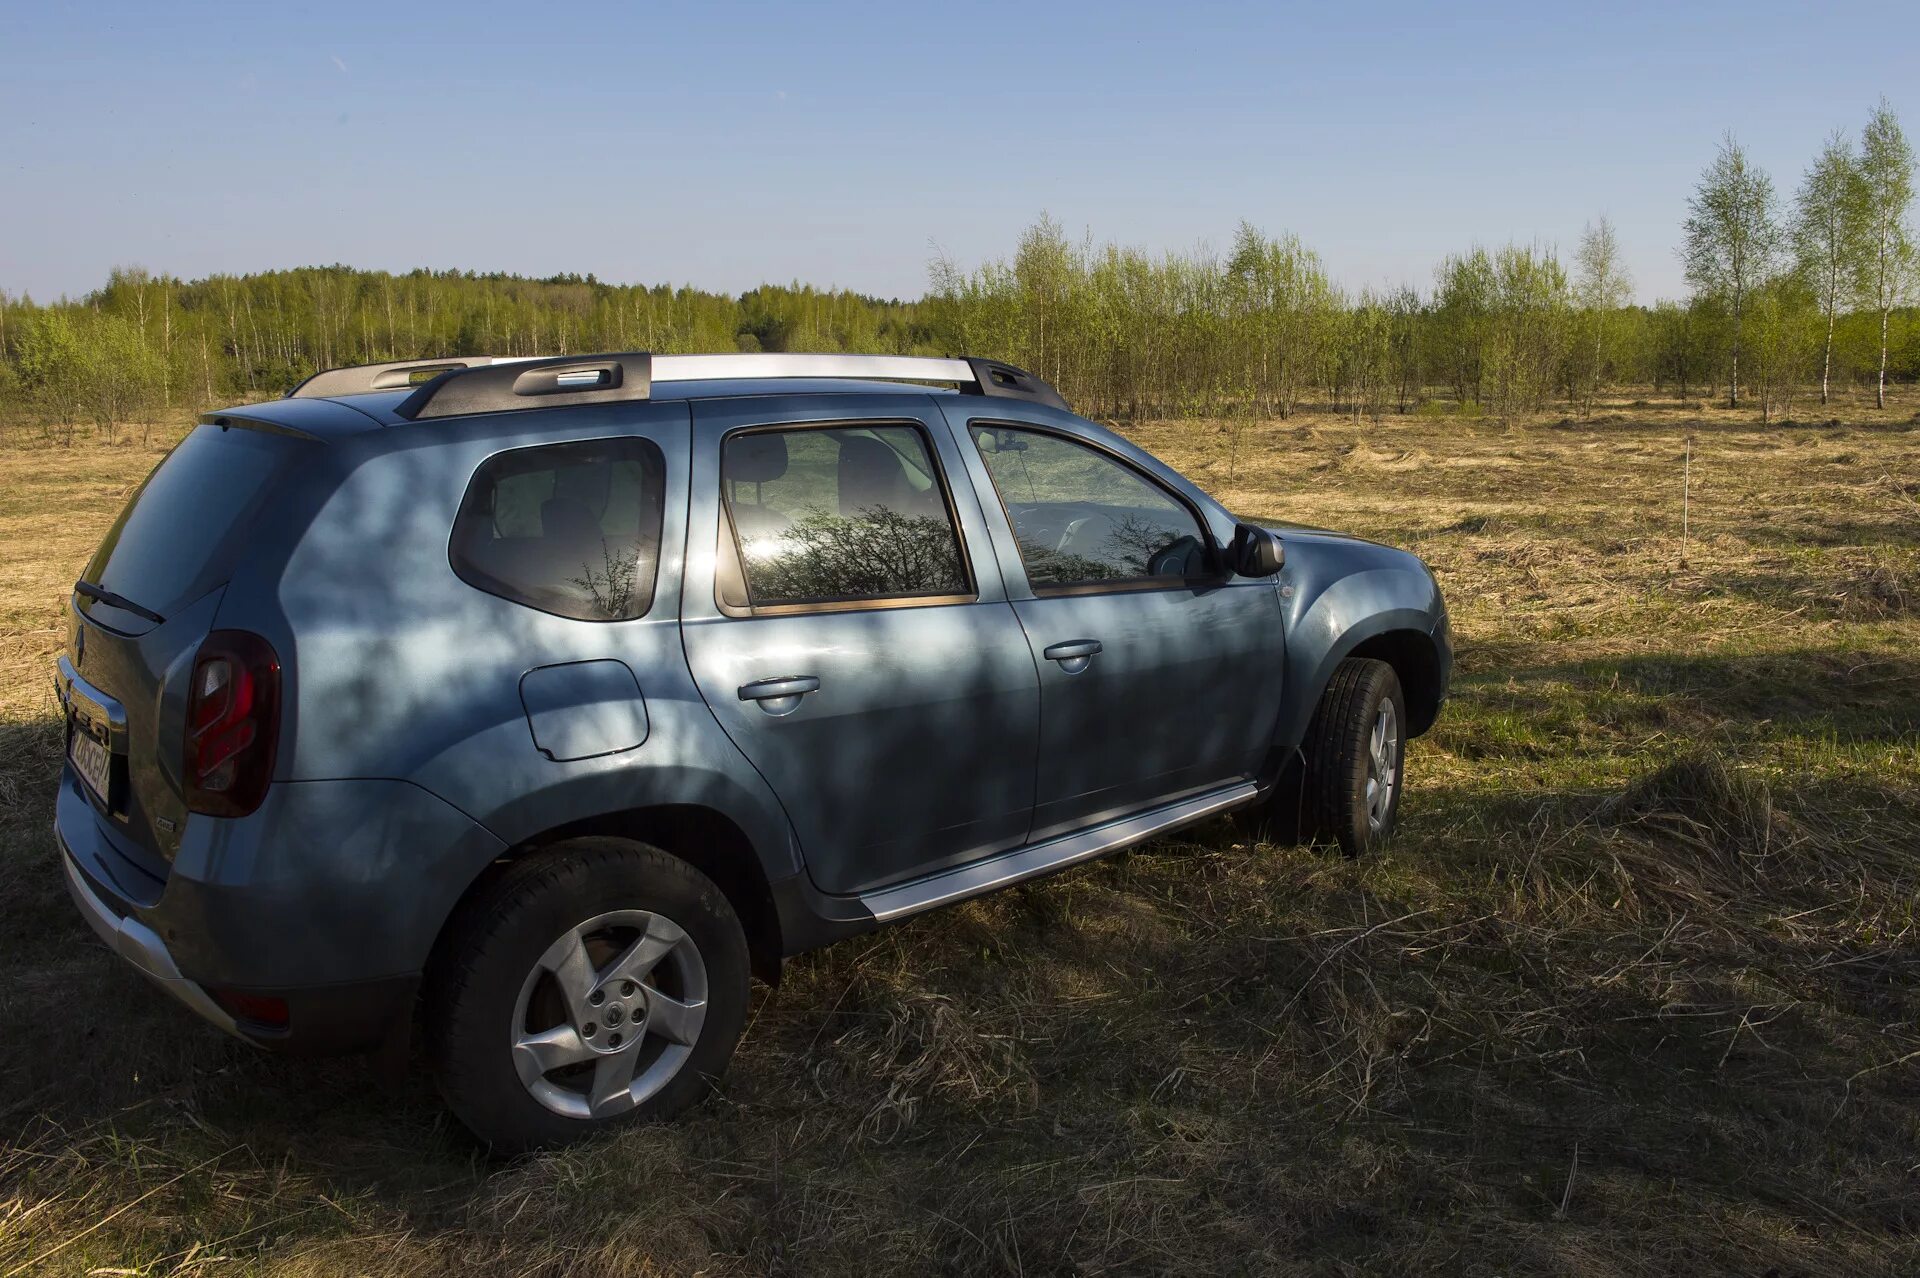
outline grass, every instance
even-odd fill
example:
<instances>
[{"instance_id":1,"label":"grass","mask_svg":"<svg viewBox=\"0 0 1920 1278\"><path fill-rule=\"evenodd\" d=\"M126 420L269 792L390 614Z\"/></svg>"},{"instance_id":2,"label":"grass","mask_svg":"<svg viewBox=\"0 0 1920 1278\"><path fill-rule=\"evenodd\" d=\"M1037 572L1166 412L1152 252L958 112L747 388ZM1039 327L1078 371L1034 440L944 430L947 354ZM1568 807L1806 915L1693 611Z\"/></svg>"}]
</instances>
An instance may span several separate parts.
<instances>
[{"instance_id":1,"label":"grass","mask_svg":"<svg viewBox=\"0 0 1920 1278\"><path fill-rule=\"evenodd\" d=\"M756 1002L741 1053L715 1098L683 1121L505 1165L487 1164L443 1113L421 1072L385 1093L360 1063L265 1059L198 1025L99 947L63 898L47 826L59 745L47 683L64 591L157 444L0 450L0 1060L0 1274L1185 1272L1864 1275L1920 1271L1920 943L1920 432L1904 413L1839 410L1846 424L1761 428L1747 414L1634 405L1578 421L1511 425L1466 418L1152 424L1132 433L1245 514L1336 526L1418 549L1448 588L1461 653L1454 697L1436 731L1414 745L1401 835L1384 854L1356 863L1321 850L1246 846L1227 823L801 958ZM1682 566L1680 455L1693 435L1691 534Z\"/></svg>"}]
</instances>

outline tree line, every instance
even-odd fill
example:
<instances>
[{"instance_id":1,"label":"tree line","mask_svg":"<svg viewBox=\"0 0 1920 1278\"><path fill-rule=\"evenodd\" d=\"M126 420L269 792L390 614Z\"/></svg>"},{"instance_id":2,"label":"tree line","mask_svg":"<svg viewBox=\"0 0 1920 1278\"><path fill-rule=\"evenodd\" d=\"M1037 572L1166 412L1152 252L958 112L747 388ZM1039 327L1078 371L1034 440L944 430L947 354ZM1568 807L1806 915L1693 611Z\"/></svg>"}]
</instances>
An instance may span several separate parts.
<instances>
[{"instance_id":1,"label":"tree line","mask_svg":"<svg viewBox=\"0 0 1920 1278\"><path fill-rule=\"evenodd\" d=\"M1731 135L1700 177L1682 231L1688 298L1637 306L1612 224L1603 216L1586 226L1569 261L1544 245L1477 246L1444 258L1429 287L1342 288L1301 240L1241 224L1226 251L1153 252L1070 237L1047 216L1024 231L1011 256L969 270L937 258L923 299L889 300L790 283L730 296L683 286L612 285L589 275L538 279L468 272L372 272L334 265L187 281L127 266L86 297L44 306L0 292L0 421L33 422L67 437L82 423L108 427L277 393L321 367L452 354L543 355L619 349L818 351L989 355L1024 366L1051 381L1082 411L1110 418L1291 414L1306 404L1376 419L1393 412L1431 411L1520 415L1559 405L1584 415L1603 392L1637 386L1685 398L1710 392L1773 417L1815 392L1825 405L1841 386L1868 386L1883 407L1889 385L1920 379L1920 313L1916 313L1912 149L1884 100L1856 139L1836 133L1813 159L1788 205Z\"/></svg>"}]
</instances>

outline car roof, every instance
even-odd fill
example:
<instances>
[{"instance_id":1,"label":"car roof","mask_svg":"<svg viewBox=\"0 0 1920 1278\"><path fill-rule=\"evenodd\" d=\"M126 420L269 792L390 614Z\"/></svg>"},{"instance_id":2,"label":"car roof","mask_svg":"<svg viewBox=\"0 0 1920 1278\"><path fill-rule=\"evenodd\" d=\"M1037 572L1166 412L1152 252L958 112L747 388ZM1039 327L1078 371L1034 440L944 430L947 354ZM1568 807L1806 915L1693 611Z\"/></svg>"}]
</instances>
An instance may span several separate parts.
<instances>
[{"instance_id":1,"label":"car roof","mask_svg":"<svg viewBox=\"0 0 1920 1278\"><path fill-rule=\"evenodd\" d=\"M202 423L245 422L294 432L320 439L338 438L382 428L415 425L395 410L412 394L412 387L339 396L284 399L214 411L201 416ZM655 384L649 398L654 402L777 396L872 395L926 394L951 396L959 393L954 387L892 381L797 377L787 378L693 380Z\"/></svg>"}]
</instances>

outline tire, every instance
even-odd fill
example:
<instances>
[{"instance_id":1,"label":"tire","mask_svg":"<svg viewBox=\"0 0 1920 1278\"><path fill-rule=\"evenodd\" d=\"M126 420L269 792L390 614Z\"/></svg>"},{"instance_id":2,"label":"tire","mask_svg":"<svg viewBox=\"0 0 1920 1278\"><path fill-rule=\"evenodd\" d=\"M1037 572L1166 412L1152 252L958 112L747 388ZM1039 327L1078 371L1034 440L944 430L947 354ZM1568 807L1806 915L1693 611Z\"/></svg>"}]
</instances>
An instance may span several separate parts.
<instances>
[{"instance_id":1,"label":"tire","mask_svg":"<svg viewBox=\"0 0 1920 1278\"><path fill-rule=\"evenodd\" d=\"M599 837L570 840L510 866L462 907L429 971L423 998L428 1057L450 1109L484 1143L500 1154L568 1143L629 1123L670 1118L700 1099L725 1069L739 1037L747 1012L749 959L743 928L725 894L699 871L655 846Z\"/></svg>"},{"instance_id":2,"label":"tire","mask_svg":"<svg viewBox=\"0 0 1920 1278\"><path fill-rule=\"evenodd\" d=\"M1393 668L1383 661L1351 658L1338 665L1317 706L1303 744L1304 762L1301 799L1302 821L1310 837L1337 842L1348 856L1359 856L1378 847L1392 834L1403 789L1407 717L1403 691Z\"/></svg>"}]
</instances>

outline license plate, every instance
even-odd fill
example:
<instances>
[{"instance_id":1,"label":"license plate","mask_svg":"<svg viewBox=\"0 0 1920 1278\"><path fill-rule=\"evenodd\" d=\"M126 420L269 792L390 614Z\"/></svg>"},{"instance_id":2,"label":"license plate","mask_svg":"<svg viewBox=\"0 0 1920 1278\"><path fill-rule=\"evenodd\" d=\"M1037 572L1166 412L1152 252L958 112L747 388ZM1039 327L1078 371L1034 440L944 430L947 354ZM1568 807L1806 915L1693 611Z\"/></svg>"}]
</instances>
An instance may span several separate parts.
<instances>
[{"instance_id":1,"label":"license plate","mask_svg":"<svg viewBox=\"0 0 1920 1278\"><path fill-rule=\"evenodd\" d=\"M103 805L107 803L110 786L111 758L108 748L92 736L76 727L70 734L69 758L76 771Z\"/></svg>"}]
</instances>

